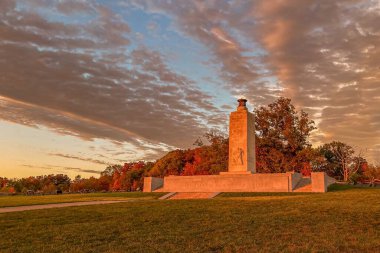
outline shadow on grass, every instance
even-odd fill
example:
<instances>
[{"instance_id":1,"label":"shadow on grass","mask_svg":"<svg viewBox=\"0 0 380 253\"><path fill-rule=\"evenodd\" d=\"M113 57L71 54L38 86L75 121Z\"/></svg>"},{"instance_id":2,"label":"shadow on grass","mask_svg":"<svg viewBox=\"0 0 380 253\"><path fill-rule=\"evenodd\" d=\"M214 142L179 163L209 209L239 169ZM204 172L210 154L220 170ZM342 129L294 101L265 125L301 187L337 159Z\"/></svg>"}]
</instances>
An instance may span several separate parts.
<instances>
[{"instance_id":1,"label":"shadow on grass","mask_svg":"<svg viewBox=\"0 0 380 253\"><path fill-rule=\"evenodd\" d=\"M261 197L270 196L291 196L308 195L315 194L317 193L309 192L226 192L218 195L217 198L241 197ZM376 187L372 187L356 185L342 184L333 184L328 187L328 192L334 192L345 191L356 190L360 189L367 190L376 189ZM380 190L379 186L378 189Z\"/></svg>"},{"instance_id":2,"label":"shadow on grass","mask_svg":"<svg viewBox=\"0 0 380 253\"><path fill-rule=\"evenodd\" d=\"M370 187L366 185L358 185L340 184L333 184L328 187L328 192L346 191L350 190L361 189L366 190L366 189L370 190L372 189L376 189L376 187Z\"/></svg>"},{"instance_id":3,"label":"shadow on grass","mask_svg":"<svg viewBox=\"0 0 380 253\"><path fill-rule=\"evenodd\" d=\"M238 197L257 197L276 196L290 196L305 195L309 195L314 193L306 192L224 192L226 193L221 193L221 194L217 196L217 198L221 198Z\"/></svg>"},{"instance_id":4,"label":"shadow on grass","mask_svg":"<svg viewBox=\"0 0 380 253\"><path fill-rule=\"evenodd\" d=\"M344 191L355 189L356 188L352 185L344 184L333 184L329 186L328 189L329 192Z\"/></svg>"}]
</instances>

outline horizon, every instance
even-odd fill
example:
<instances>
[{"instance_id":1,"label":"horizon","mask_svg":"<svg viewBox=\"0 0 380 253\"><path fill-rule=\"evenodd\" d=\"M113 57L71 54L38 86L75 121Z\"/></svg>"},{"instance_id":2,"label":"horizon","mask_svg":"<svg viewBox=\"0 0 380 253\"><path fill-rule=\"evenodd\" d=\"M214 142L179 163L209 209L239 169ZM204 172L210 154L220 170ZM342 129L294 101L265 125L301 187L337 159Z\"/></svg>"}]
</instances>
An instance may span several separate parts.
<instances>
[{"instance_id":1,"label":"horizon","mask_svg":"<svg viewBox=\"0 0 380 253\"><path fill-rule=\"evenodd\" d=\"M50 1L46 0L18 1L0 1L0 52L1 56L0 65L0 176L12 178L53 174L65 174L72 178L79 174L86 178L100 174L108 165L142 160L155 161L170 150L191 148L196 139L212 128L227 132L229 114L237 106L236 99L246 97L250 111L273 102L283 96L291 99L297 110L305 110L318 129L313 132L310 139L314 147L333 140L344 142L363 152L370 163L380 164L380 51L376 43L380 40L380 2L367 0L353 2L277 1L253 1L245 3L238 1L179 1L174 4L169 1Z\"/></svg>"}]
</instances>

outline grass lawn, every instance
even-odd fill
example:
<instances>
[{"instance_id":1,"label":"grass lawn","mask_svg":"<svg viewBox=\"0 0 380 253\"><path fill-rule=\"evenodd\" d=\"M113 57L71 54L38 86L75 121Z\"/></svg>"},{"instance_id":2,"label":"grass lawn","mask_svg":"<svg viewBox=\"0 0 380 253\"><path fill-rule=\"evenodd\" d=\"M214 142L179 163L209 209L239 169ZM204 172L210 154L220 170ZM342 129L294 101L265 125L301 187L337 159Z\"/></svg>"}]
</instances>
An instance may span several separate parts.
<instances>
[{"instance_id":1,"label":"grass lawn","mask_svg":"<svg viewBox=\"0 0 380 253\"><path fill-rule=\"evenodd\" d=\"M11 196L0 196L0 208L3 207L30 205L45 204L58 203L77 202L88 201L111 200L116 200L139 199L141 198L146 199L153 199L158 198L164 194L162 193L153 193L131 192L115 192L113 193L98 193L76 194L50 195L38 196L25 196L21 195Z\"/></svg>"},{"instance_id":2,"label":"grass lawn","mask_svg":"<svg viewBox=\"0 0 380 253\"><path fill-rule=\"evenodd\" d=\"M167 200L143 199L138 201L104 205L76 207L0 214L0 252L281 252L380 252L380 189L362 188L364 189L348 189L321 194L285 194L225 193L212 200Z\"/></svg>"}]
</instances>

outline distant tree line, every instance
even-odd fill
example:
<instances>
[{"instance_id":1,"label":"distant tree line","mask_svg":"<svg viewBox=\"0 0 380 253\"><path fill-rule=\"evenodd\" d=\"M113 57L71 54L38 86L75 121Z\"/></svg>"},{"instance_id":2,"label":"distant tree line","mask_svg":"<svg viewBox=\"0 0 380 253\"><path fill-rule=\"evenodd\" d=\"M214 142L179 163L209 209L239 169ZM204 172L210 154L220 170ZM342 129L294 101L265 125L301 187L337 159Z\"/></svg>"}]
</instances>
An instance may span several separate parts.
<instances>
[{"instance_id":1,"label":"distant tree line","mask_svg":"<svg viewBox=\"0 0 380 253\"><path fill-rule=\"evenodd\" d=\"M7 193L22 193L26 194L31 193L41 193L50 194L57 193L57 191L69 191L71 180L67 175L58 174L56 175L49 175L39 176L33 177L33 176L25 178L17 179L9 179L0 177L0 192Z\"/></svg>"},{"instance_id":2,"label":"distant tree line","mask_svg":"<svg viewBox=\"0 0 380 253\"><path fill-rule=\"evenodd\" d=\"M338 180L354 183L362 182L372 185L380 181L380 166L369 165L360 152L356 154L354 149L346 143L335 141L313 148L309 140L311 132L316 129L314 122L310 120L308 114L303 111L297 112L290 99L280 98L271 104L257 108L255 112L256 157L257 173L278 173L292 171L299 172L306 176L312 172L323 171ZM53 175L15 179L0 178L0 191L5 192L26 193L30 191L38 193L54 193L57 189L68 192L109 191L138 191L143 189L143 178L147 176L162 177L169 175L209 175L218 174L228 169L228 135L215 131L211 131L194 141L195 148L184 150L174 150L154 162L141 161L109 166L102 172L98 178L92 177L86 179L79 176L72 180L67 175Z\"/></svg>"}]
</instances>

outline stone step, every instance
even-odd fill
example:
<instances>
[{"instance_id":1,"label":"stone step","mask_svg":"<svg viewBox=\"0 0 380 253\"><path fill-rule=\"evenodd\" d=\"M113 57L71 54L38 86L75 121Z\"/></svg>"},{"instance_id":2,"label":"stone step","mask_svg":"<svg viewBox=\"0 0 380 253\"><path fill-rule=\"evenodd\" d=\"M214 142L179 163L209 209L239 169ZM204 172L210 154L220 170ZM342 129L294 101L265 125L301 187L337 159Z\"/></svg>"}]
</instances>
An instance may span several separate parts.
<instances>
[{"instance_id":1,"label":"stone step","mask_svg":"<svg viewBox=\"0 0 380 253\"><path fill-rule=\"evenodd\" d=\"M162 200L168 199L177 193L175 192L171 192L166 194L165 195L160 197L159 199Z\"/></svg>"},{"instance_id":2,"label":"stone step","mask_svg":"<svg viewBox=\"0 0 380 253\"><path fill-rule=\"evenodd\" d=\"M208 199L213 198L219 194L220 193L206 192L180 192L178 193L177 193L168 198L169 199Z\"/></svg>"}]
</instances>

